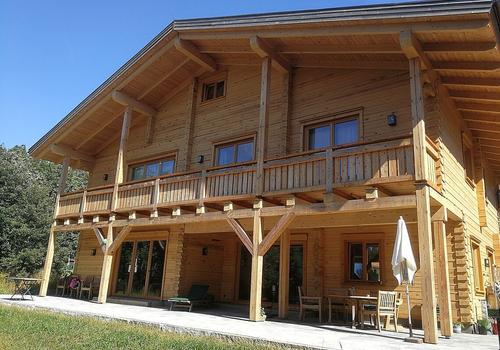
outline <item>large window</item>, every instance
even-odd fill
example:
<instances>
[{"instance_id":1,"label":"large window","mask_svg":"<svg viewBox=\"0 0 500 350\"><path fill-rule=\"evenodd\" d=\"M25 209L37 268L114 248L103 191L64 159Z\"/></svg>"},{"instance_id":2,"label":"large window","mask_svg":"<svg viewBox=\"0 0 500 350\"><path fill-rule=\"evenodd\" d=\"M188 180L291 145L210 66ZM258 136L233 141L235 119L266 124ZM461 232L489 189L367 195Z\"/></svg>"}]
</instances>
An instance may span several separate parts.
<instances>
[{"instance_id":1,"label":"large window","mask_svg":"<svg viewBox=\"0 0 500 350\"><path fill-rule=\"evenodd\" d=\"M357 117L351 117L333 120L308 126L305 129L305 133L304 137L306 141L307 149L311 150L354 143L359 142L359 118Z\"/></svg>"},{"instance_id":2,"label":"large window","mask_svg":"<svg viewBox=\"0 0 500 350\"><path fill-rule=\"evenodd\" d=\"M166 158L147 162L145 162L131 165L129 169L129 180L131 181L160 176L170 174L174 172L175 164L175 158L173 157Z\"/></svg>"},{"instance_id":3,"label":"large window","mask_svg":"<svg viewBox=\"0 0 500 350\"><path fill-rule=\"evenodd\" d=\"M254 138L244 139L233 142L216 145L215 150L215 165L226 165L251 161L254 159Z\"/></svg>"},{"instance_id":4,"label":"large window","mask_svg":"<svg viewBox=\"0 0 500 350\"><path fill-rule=\"evenodd\" d=\"M380 242L347 242L346 245L348 261L346 274L348 280L355 281L381 282L380 249Z\"/></svg>"},{"instance_id":5,"label":"large window","mask_svg":"<svg viewBox=\"0 0 500 350\"><path fill-rule=\"evenodd\" d=\"M473 269L474 277L474 281L475 291L479 293L483 293L484 291L483 275L482 266L480 247L479 243L477 241L471 240L472 255Z\"/></svg>"}]
</instances>

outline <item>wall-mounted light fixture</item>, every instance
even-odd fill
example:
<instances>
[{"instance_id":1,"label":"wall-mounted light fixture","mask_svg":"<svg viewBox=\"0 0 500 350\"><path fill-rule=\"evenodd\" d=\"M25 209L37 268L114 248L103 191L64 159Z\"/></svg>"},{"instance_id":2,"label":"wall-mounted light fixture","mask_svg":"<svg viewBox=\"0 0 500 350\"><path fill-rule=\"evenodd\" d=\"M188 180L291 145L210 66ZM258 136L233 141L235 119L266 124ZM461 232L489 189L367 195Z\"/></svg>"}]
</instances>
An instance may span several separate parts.
<instances>
[{"instance_id":1,"label":"wall-mounted light fixture","mask_svg":"<svg viewBox=\"0 0 500 350\"><path fill-rule=\"evenodd\" d=\"M197 160L198 163L200 164L204 163L204 156L202 155L198 155Z\"/></svg>"},{"instance_id":2,"label":"wall-mounted light fixture","mask_svg":"<svg viewBox=\"0 0 500 350\"><path fill-rule=\"evenodd\" d=\"M96 254L96 249L91 249L90 254L92 255L90 256L95 256Z\"/></svg>"},{"instance_id":3,"label":"wall-mounted light fixture","mask_svg":"<svg viewBox=\"0 0 500 350\"><path fill-rule=\"evenodd\" d=\"M490 262L488 258L485 258L484 261L484 266L486 267L490 267Z\"/></svg>"},{"instance_id":4,"label":"wall-mounted light fixture","mask_svg":"<svg viewBox=\"0 0 500 350\"><path fill-rule=\"evenodd\" d=\"M208 247L203 247L202 250L202 254L203 256L207 256L208 254Z\"/></svg>"},{"instance_id":5,"label":"wall-mounted light fixture","mask_svg":"<svg viewBox=\"0 0 500 350\"><path fill-rule=\"evenodd\" d=\"M108 181L109 175L110 174L105 173L103 176L103 180L106 181Z\"/></svg>"},{"instance_id":6,"label":"wall-mounted light fixture","mask_svg":"<svg viewBox=\"0 0 500 350\"><path fill-rule=\"evenodd\" d=\"M390 126L396 126L397 124L397 117L393 112L387 116L387 125Z\"/></svg>"}]
</instances>

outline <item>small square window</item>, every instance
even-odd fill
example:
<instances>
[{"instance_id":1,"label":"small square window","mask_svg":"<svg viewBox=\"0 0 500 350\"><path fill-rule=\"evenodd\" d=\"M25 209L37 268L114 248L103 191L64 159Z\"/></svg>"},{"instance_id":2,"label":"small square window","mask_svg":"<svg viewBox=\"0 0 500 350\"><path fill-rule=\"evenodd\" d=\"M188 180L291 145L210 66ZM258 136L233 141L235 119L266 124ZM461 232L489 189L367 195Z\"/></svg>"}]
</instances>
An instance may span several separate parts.
<instances>
[{"instance_id":1,"label":"small square window","mask_svg":"<svg viewBox=\"0 0 500 350\"><path fill-rule=\"evenodd\" d=\"M225 165L230 164L234 162L234 146L232 145L222 147L218 148L218 153L217 157L218 161L218 165Z\"/></svg>"},{"instance_id":2,"label":"small square window","mask_svg":"<svg viewBox=\"0 0 500 350\"><path fill-rule=\"evenodd\" d=\"M207 101L222 97L225 95L225 82L226 81L222 80L216 82L204 84L203 86L203 90L202 101Z\"/></svg>"},{"instance_id":3,"label":"small square window","mask_svg":"<svg viewBox=\"0 0 500 350\"><path fill-rule=\"evenodd\" d=\"M359 141L359 131L360 129L358 117L352 117L348 118L337 119L306 127L305 132L306 144L309 150L321 149L327 147L351 144L355 143Z\"/></svg>"},{"instance_id":4,"label":"small square window","mask_svg":"<svg viewBox=\"0 0 500 350\"><path fill-rule=\"evenodd\" d=\"M381 271L380 248L380 243L354 242L348 242L346 247L347 247L348 260L349 264L346 271L346 278L351 281L381 282Z\"/></svg>"},{"instance_id":5,"label":"small square window","mask_svg":"<svg viewBox=\"0 0 500 350\"><path fill-rule=\"evenodd\" d=\"M151 163L153 164L148 164L147 167L146 173L146 177L153 177L158 176L159 170L159 163Z\"/></svg>"},{"instance_id":6,"label":"small square window","mask_svg":"<svg viewBox=\"0 0 500 350\"><path fill-rule=\"evenodd\" d=\"M174 172L174 160L169 160L167 161L163 161L161 164L160 175L170 174Z\"/></svg>"},{"instance_id":7,"label":"small square window","mask_svg":"<svg viewBox=\"0 0 500 350\"><path fill-rule=\"evenodd\" d=\"M254 159L254 139L245 139L238 141L219 145L215 147L216 165L226 165L236 163L241 163L251 161Z\"/></svg>"},{"instance_id":8,"label":"small square window","mask_svg":"<svg viewBox=\"0 0 500 350\"><path fill-rule=\"evenodd\" d=\"M174 172L175 164L175 159L169 159L168 158L154 161L146 162L132 166L129 171L130 172L129 179L132 181L155 177L162 175L170 174Z\"/></svg>"},{"instance_id":9,"label":"small square window","mask_svg":"<svg viewBox=\"0 0 500 350\"><path fill-rule=\"evenodd\" d=\"M140 165L140 166L133 167L132 172L131 180L135 180L142 179L144 176L144 165Z\"/></svg>"}]
</instances>

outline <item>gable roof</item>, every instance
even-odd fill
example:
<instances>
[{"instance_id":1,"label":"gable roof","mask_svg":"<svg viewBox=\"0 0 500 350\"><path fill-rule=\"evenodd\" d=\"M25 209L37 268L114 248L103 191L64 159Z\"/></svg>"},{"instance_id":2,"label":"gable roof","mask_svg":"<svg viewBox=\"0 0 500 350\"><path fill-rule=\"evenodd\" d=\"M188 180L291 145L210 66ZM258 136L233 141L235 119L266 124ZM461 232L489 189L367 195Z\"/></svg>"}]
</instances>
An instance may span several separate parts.
<instances>
[{"instance_id":1,"label":"gable roof","mask_svg":"<svg viewBox=\"0 0 500 350\"><path fill-rule=\"evenodd\" d=\"M324 67L340 68L359 62L361 68L388 62L392 69L407 69L407 59L399 42L399 32L403 30L411 31L444 85L460 91L459 96L477 96L485 93L490 96L489 103L500 102L500 84L499 19L498 14L500 7L497 1L481 0L462 1L430 1L260 14L174 21L86 98L29 149L35 157L61 162L62 158L50 145L57 144L80 153L92 156L102 151L120 127L120 115L124 108L111 97L113 91L120 91L158 110L173 96L187 87L193 76L202 74L207 68L184 54L176 43L182 40L213 60L217 65L260 64L259 57L249 44L249 38L256 35L262 39L293 67L308 67L314 64ZM478 101L465 98L457 101L465 113L486 111L475 111ZM331 47L330 55L325 55L319 49ZM471 47L466 50L457 48L464 45ZM485 110L491 114L494 107L489 107ZM500 146L500 133L496 141ZM139 117L137 123L145 121Z\"/></svg>"}]
</instances>

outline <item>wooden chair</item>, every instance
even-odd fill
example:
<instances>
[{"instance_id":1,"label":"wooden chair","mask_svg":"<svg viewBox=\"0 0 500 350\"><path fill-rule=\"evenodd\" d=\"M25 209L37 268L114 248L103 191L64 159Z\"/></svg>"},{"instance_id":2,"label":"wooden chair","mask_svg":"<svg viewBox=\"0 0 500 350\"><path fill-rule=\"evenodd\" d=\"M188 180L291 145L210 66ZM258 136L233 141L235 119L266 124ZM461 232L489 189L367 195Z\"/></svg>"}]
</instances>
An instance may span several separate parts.
<instances>
[{"instance_id":1,"label":"wooden chair","mask_svg":"<svg viewBox=\"0 0 500 350\"><path fill-rule=\"evenodd\" d=\"M92 298L97 295L99 294L100 284L100 276L94 276L93 282L91 290L92 296Z\"/></svg>"},{"instance_id":2,"label":"wooden chair","mask_svg":"<svg viewBox=\"0 0 500 350\"><path fill-rule=\"evenodd\" d=\"M84 292L88 292L87 293L88 300L90 300L92 296L92 291L94 280L94 276L87 276L80 282L79 293L79 299L81 299Z\"/></svg>"},{"instance_id":3,"label":"wooden chair","mask_svg":"<svg viewBox=\"0 0 500 350\"><path fill-rule=\"evenodd\" d=\"M317 297L305 296L303 295L301 286L298 287L299 299L299 304L300 308L299 317L302 321L305 317L305 311L310 310L319 312L318 313L319 317L319 321L321 324L322 320L322 297Z\"/></svg>"},{"instance_id":4,"label":"wooden chair","mask_svg":"<svg viewBox=\"0 0 500 350\"><path fill-rule=\"evenodd\" d=\"M378 296L375 314L370 310L362 310L362 320L364 320L364 315L368 313L371 317L376 314L377 326L380 333L381 330L381 317L387 316L386 325L388 325L390 316L394 317L394 322L395 332L398 333L397 324L398 317L397 312L397 293L389 291L379 291Z\"/></svg>"},{"instance_id":5,"label":"wooden chair","mask_svg":"<svg viewBox=\"0 0 500 350\"><path fill-rule=\"evenodd\" d=\"M79 290L81 283L81 281L80 276L76 275L75 275L68 277L68 289L69 297L73 297L73 293L75 298L78 298L79 294ZM73 279L77 279L78 281L74 287L71 284L71 283Z\"/></svg>"},{"instance_id":6,"label":"wooden chair","mask_svg":"<svg viewBox=\"0 0 500 350\"><path fill-rule=\"evenodd\" d=\"M328 304L328 309L329 313L328 322L331 323L332 321L332 314L334 313L339 317L341 313L344 318L345 323L348 314L350 310L350 305L348 301L344 298L348 296L354 295L355 289L353 288L345 289L347 288L333 288L329 289Z\"/></svg>"},{"instance_id":7,"label":"wooden chair","mask_svg":"<svg viewBox=\"0 0 500 350\"><path fill-rule=\"evenodd\" d=\"M60 296L64 296L68 287L68 280L65 276L64 278L59 278L56 287L56 296L60 295L59 294L59 290L61 290L61 292Z\"/></svg>"}]
</instances>

